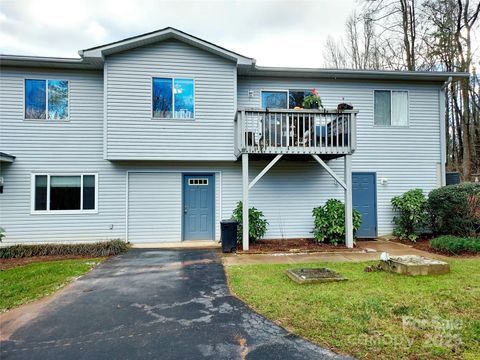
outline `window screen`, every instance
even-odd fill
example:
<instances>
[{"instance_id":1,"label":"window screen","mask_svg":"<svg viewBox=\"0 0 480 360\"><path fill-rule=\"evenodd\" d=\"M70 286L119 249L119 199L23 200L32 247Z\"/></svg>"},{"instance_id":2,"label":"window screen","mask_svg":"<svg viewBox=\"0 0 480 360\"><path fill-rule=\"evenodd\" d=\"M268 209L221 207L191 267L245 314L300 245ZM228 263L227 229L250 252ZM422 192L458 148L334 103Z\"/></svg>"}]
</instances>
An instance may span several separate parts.
<instances>
[{"instance_id":1,"label":"window screen","mask_svg":"<svg viewBox=\"0 0 480 360\"><path fill-rule=\"evenodd\" d=\"M391 96L390 91L375 91L374 108L374 121L375 125L391 125Z\"/></svg>"}]
</instances>

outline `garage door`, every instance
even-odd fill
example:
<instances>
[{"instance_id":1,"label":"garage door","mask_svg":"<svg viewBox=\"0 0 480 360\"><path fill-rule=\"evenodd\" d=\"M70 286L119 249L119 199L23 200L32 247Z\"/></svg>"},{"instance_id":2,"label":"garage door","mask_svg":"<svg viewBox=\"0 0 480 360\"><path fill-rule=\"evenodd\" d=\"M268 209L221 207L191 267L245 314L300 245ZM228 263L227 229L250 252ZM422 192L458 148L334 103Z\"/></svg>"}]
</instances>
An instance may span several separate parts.
<instances>
[{"instance_id":1,"label":"garage door","mask_svg":"<svg viewBox=\"0 0 480 360\"><path fill-rule=\"evenodd\" d=\"M129 173L128 184L128 215L127 222L128 230L128 240L133 243L160 242L166 242L181 241L182 191L182 177L181 173Z\"/></svg>"}]
</instances>

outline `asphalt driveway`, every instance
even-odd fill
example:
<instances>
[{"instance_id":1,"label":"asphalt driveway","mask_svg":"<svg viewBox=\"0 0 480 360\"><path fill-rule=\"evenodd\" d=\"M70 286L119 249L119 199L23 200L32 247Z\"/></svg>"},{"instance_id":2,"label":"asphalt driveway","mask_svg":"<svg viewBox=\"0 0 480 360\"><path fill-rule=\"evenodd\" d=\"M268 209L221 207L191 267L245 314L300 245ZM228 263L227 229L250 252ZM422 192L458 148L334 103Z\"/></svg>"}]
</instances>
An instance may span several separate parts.
<instances>
[{"instance_id":1,"label":"asphalt driveway","mask_svg":"<svg viewBox=\"0 0 480 360\"><path fill-rule=\"evenodd\" d=\"M176 251L140 249L134 249L125 254L107 261L64 291L34 319L14 332L9 339L0 344L1 359L236 359L324 359L341 358L329 351L294 336L252 311L240 301L229 294L223 269L215 251L185 250Z\"/></svg>"}]
</instances>

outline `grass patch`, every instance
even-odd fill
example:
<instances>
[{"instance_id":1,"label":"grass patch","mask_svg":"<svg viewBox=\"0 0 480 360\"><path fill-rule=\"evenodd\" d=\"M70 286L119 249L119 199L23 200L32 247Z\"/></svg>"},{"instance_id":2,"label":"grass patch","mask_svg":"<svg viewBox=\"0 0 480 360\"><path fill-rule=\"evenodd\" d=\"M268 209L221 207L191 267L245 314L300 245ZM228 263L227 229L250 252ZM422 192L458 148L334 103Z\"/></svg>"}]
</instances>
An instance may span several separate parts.
<instances>
[{"instance_id":1,"label":"grass patch","mask_svg":"<svg viewBox=\"0 0 480 360\"><path fill-rule=\"evenodd\" d=\"M0 313L7 310L50 294L67 284L74 278L84 274L103 260L96 257L92 259L76 259L57 261L51 261L35 263L0 271Z\"/></svg>"},{"instance_id":2,"label":"grass patch","mask_svg":"<svg viewBox=\"0 0 480 360\"><path fill-rule=\"evenodd\" d=\"M364 272L364 267L371 263L326 263L302 264L302 267L327 267L342 274L350 280L345 282L301 285L292 282L284 272L288 269L299 265L246 265L225 267L232 291L266 317L272 319L292 332L341 353L367 359L425 359L480 358L480 260L450 260L451 273L447 275L412 277L383 272Z\"/></svg>"}]
</instances>

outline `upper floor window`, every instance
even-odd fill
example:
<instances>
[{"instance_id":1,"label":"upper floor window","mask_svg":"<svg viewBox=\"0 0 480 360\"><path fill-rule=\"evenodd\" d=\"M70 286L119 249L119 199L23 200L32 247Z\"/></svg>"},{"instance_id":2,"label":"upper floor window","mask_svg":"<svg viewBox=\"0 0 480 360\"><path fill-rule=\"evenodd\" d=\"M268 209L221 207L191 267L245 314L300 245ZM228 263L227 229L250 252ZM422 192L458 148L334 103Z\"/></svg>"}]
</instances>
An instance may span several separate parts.
<instances>
[{"instance_id":1,"label":"upper floor window","mask_svg":"<svg viewBox=\"0 0 480 360\"><path fill-rule=\"evenodd\" d=\"M262 91L262 108L293 109L296 107L303 107L304 98L312 93L311 90L291 90L279 91Z\"/></svg>"},{"instance_id":2,"label":"upper floor window","mask_svg":"<svg viewBox=\"0 0 480 360\"><path fill-rule=\"evenodd\" d=\"M97 208L96 192L97 184L97 174L67 175L60 175L40 174L33 176L34 187L33 192L33 210L46 212L55 211L84 211L95 212Z\"/></svg>"},{"instance_id":3,"label":"upper floor window","mask_svg":"<svg viewBox=\"0 0 480 360\"><path fill-rule=\"evenodd\" d=\"M262 108L268 108L285 109L287 108L287 104L288 92L286 91L262 91Z\"/></svg>"},{"instance_id":4,"label":"upper floor window","mask_svg":"<svg viewBox=\"0 0 480 360\"><path fill-rule=\"evenodd\" d=\"M298 107L302 108L303 106L303 102L306 96L308 96L312 94L312 90L289 90L289 109L295 109L293 108Z\"/></svg>"},{"instance_id":5,"label":"upper floor window","mask_svg":"<svg viewBox=\"0 0 480 360\"><path fill-rule=\"evenodd\" d=\"M399 126L408 126L408 91L374 90L374 125Z\"/></svg>"},{"instance_id":6,"label":"upper floor window","mask_svg":"<svg viewBox=\"0 0 480 360\"><path fill-rule=\"evenodd\" d=\"M194 80L185 78L152 78L152 114L154 118L169 118L192 119L195 117L194 84Z\"/></svg>"},{"instance_id":7,"label":"upper floor window","mask_svg":"<svg viewBox=\"0 0 480 360\"><path fill-rule=\"evenodd\" d=\"M25 81L25 119L68 119L69 115L69 95L68 97L69 85L67 80L49 80L27 79Z\"/></svg>"}]
</instances>

